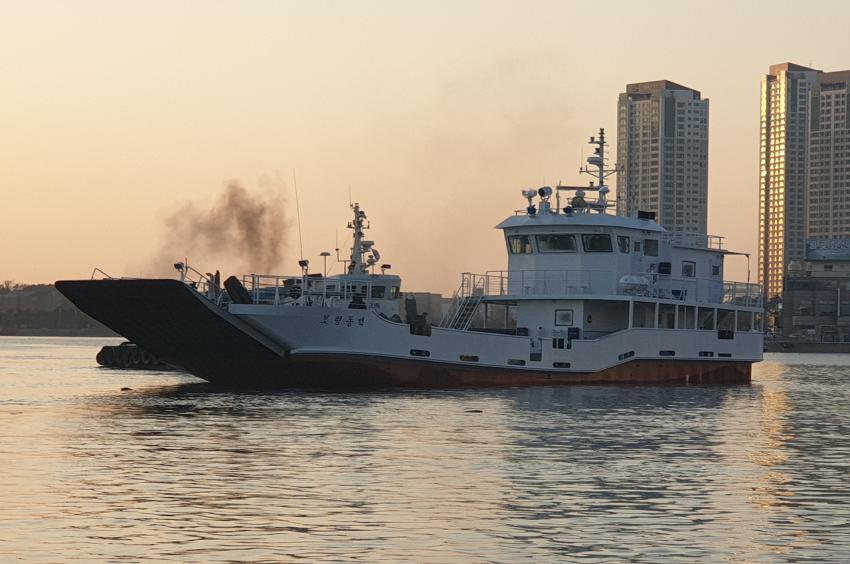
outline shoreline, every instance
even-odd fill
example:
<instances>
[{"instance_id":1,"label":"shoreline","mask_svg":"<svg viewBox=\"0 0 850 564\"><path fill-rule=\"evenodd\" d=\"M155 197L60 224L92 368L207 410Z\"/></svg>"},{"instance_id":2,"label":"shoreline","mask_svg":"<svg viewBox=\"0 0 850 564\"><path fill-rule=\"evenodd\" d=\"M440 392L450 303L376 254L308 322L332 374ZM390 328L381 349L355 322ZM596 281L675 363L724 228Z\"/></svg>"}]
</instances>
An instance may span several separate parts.
<instances>
[{"instance_id":1,"label":"shoreline","mask_svg":"<svg viewBox=\"0 0 850 564\"><path fill-rule=\"evenodd\" d=\"M5 328L0 330L0 337L81 337L104 338L121 338L121 336L109 330L97 329L87 330L67 329L69 330L31 328L11 329Z\"/></svg>"}]
</instances>

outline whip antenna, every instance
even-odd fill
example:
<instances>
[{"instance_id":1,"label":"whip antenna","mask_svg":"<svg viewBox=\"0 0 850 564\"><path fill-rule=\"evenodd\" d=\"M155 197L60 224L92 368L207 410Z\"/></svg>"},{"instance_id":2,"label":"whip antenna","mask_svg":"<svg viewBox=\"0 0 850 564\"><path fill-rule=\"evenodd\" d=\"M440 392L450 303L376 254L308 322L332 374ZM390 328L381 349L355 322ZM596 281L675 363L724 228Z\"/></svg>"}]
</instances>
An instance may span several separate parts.
<instances>
[{"instance_id":1,"label":"whip antenna","mask_svg":"<svg viewBox=\"0 0 850 564\"><path fill-rule=\"evenodd\" d=\"M303 250L302 231L300 210L300 206L299 197L296 178L295 170L294 167L292 171L294 188L296 200L297 215L298 225L299 247L300 251L300 259L303 260Z\"/></svg>"}]
</instances>

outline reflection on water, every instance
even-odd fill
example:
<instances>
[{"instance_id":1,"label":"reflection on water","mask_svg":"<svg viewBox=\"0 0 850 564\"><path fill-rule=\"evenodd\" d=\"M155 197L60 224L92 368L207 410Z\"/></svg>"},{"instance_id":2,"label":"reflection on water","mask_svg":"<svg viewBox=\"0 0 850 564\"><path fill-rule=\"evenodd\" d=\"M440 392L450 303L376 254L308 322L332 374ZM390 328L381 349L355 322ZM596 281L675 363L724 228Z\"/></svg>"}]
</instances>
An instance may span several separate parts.
<instances>
[{"instance_id":1,"label":"reflection on water","mask_svg":"<svg viewBox=\"0 0 850 564\"><path fill-rule=\"evenodd\" d=\"M848 492L850 363L836 356L774 355L757 367L751 387L564 387L464 391L292 392L232 392L212 389L185 375L98 370L91 359L102 340L4 338L0 340L0 454L4 463L4 495L0 497L0 560L18 556L36 560L140 558L171 560L520 560L656 561L673 558L695 561L850 561Z\"/></svg>"}]
</instances>

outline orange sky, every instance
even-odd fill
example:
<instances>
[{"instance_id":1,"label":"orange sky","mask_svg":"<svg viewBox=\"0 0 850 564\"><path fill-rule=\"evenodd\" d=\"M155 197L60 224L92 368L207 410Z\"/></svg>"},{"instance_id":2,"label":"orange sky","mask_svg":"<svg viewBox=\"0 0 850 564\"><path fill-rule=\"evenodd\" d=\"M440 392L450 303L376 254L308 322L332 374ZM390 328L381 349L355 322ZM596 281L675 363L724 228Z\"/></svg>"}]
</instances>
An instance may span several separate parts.
<instances>
[{"instance_id":1,"label":"orange sky","mask_svg":"<svg viewBox=\"0 0 850 564\"><path fill-rule=\"evenodd\" d=\"M0 12L0 279L38 282L89 276L95 265L116 276L145 274L164 243L164 219L189 202L210 207L231 178L255 192L273 182L286 197L289 224L296 225L291 170L296 169L301 203L305 255L318 265L320 251L334 248L335 229L344 243L349 188L369 213L376 246L411 290L453 291L462 272L505 268L504 246L493 226L524 202L519 190L559 181L573 184L586 138L603 125L614 138L617 95L627 83L666 78L700 90L710 101L709 232L728 237L729 248L754 252L757 234L759 82L769 65L787 60L828 70L850 69L849 3L836 1L811 4L811 14L800 13L800 2L759 3L739 2L402 2L30 1L4 3ZM285 271L297 272L297 229L286 233ZM731 257L728 271L738 279L746 278L746 261ZM192 252L172 241L174 260ZM196 264L199 268L228 270L229 264Z\"/></svg>"}]
</instances>

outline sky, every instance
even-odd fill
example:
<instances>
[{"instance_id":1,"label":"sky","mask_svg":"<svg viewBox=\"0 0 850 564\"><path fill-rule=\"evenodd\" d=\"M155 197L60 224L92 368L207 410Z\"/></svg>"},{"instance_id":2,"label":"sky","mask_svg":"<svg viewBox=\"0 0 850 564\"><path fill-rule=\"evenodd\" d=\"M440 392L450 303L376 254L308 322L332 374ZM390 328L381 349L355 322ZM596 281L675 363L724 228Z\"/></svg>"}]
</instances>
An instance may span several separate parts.
<instances>
[{"instance_id":1,"label":"sky","mask_svg":"<svg viewBox=\"0 0 850 564\"><path fill-rule=\"evenodd\" d=\"M231 226L223 226L221 237L199 249L182 220L219 204L227 187L236 182L257 200L283 210L282 236L247 235L283 246L278 272L295 273L301 252L316 266L321 251L348 247L349 194L365 208L371 221L370 238L408 290L452 293L462 273L504 269L507 263L501 234L492 227L525 204L521 190L546 184L586 182L576 174L589 136L602 127L615 139L617 97L627 83L668 79L701 91L710 101L709 233L724 236L732 250L755 253L757 237L759 87L769 65L789 61L829 71L850 68L850 2L680 2L318 1L0 1L0 278L29 283L88 277L96 266L114 276L162 274L184 256L201 271L253 271ZM746 280L746 260L730 257L726 277ZM300 245L294 184L298 186L302 230Z\"/></svg>"}]
</instances>

